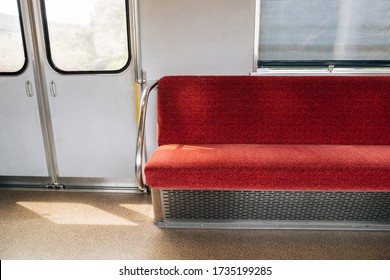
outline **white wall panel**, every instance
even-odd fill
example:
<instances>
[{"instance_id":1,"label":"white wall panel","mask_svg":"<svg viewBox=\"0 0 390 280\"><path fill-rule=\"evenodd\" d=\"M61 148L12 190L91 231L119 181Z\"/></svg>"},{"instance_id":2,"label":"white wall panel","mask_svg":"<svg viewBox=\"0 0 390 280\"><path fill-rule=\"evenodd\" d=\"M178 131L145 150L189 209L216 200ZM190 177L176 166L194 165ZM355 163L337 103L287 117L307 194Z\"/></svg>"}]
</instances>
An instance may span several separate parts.
<instances>
[{"instance_id":1,"label":"white wall panel","mask_svg":"<svg viewBox=\"0 0 390 280\"><path fill-rule=\"evenodd\" d=\"M255 30L255 8L256 0L141 0L140 6L141 41L142 53L142 67L147 73L148 80L155 80L167 75L246 75L253 71ZM156 103L155 96L153 92L149 102L146 135L146 145L147 155L151 155L157 145L156 140Z\"/></svg>"},{"instance_id":2,"label":"white wall panel","mask_svg":"<svg viewBox=\"0 0 390 280\"><path fill-rule=\"evenodd\" d=\"M141 26L141 36L143 67L147 72L149 80L157 79L164 75L189 74L247 74L253 70L253 57L255 18L255 0L142 0L140 4Z\"/></svg>"}]
</instances>

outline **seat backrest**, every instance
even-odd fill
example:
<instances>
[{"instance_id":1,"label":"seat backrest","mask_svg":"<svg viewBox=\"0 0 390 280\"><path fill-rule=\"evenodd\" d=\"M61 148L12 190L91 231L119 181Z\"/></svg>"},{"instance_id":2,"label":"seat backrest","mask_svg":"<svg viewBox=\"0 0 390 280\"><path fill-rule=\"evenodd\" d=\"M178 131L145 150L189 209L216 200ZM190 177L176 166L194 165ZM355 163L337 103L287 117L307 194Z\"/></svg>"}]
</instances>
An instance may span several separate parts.
<instances>
[{"instance_id":1,"label":"seat backrest","mask_svg":"<svg viewBox=\"0 0 390 280\"><path fill-rule=\"evenodd\" d=\"M213 143L272 144L390 144L390 76L169 76L158 80L158 144L209 144Z\"/></svg>"}]
</instances>

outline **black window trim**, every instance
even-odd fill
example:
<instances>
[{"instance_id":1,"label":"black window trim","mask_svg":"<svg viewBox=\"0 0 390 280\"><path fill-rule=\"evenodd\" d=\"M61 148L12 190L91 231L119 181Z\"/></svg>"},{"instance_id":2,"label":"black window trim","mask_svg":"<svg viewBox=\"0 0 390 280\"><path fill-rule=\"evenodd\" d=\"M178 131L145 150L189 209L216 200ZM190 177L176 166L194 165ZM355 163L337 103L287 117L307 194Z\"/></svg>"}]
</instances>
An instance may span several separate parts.
<instances>
[{"instance_id":1,"label":"black window trim","mask_svg":"<svg viewBox=\"0 0 390 280\"><path fill-rule=\"evenodd\" d=\"M390 67L390 60L263 60L262 61L260 57L257 64L258 68L277 67L327 67L331 65L335 67L342 68L381 68Z\"/></svg>"},{"instance_id":2,"label":"black window trim","mask_svg":"<svg viewBox=\"0 0 390 280\"><path fill-rule=\"evenodd\" d=\"M129 0L125 0L126 17L127 41L128 57L127 61L122 68L115 70L97 70L75 71L63 70L56 66L52 58L51 51L50 39L48 25L46 10L45 4L45 0L40 0L44 37L46 49L46 54L48 62L52 69L61 74L66 74L64 75L73 74L118 74L124 72L128 68L130 64L132 59L131 50L130 21L129 10Z\"/></svg>"},{"instance_id":3,"label":"black window trim","mask_svg":"<svg viewBox=\"0 0 390 280\"><path fill-rule=\"evenodd\" d=\"M24 24L23 23L21 7L20 0L17 0L18 12L20 27L22 40L24 59L24 63L22 67L18 70L13 72L0 72L0 76L16 76L21 74L27 69L28 63L28 57L26 43L24 28Z\"/></svg>"}]
</instances>

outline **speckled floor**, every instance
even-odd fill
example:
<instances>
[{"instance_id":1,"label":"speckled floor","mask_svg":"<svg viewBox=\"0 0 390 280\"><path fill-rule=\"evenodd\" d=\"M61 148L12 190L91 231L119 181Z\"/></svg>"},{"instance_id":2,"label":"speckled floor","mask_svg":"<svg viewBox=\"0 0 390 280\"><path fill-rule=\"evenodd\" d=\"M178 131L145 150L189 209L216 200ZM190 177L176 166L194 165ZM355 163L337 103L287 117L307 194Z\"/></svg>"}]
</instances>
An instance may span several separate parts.
<instances>
[{"instance_id":1,"label":"speckled floor","mask_svg":"<svg viewBox=\"0 0 390 280\"><path fill-rule=\"evenodd\" d=\"M153 215L150 195L136 194L67 192L57 192L0 190L0 259L112 259L116 260L129 259L147 260L164 259L284 259L390 259L390 232L326 231L259 230L158 229L153 223Z\"/></svg>"}]
</instances>

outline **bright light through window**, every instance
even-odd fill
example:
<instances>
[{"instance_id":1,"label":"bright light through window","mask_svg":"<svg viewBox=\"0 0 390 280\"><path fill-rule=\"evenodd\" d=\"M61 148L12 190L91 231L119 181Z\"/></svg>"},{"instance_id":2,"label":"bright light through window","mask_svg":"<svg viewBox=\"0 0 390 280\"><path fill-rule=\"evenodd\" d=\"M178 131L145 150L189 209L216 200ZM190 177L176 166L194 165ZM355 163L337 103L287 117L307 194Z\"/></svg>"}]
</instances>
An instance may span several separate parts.
<instances>
[{"instance_id":1,"label":"bright light through window","mask_svg":"<svg viewBox=\"0 0 390 280\"><path fill-rule=\"evenodd\" d=\"M129 60L129 45L127 25L127 8L125 0L46 0L44 3L46 14L48 44L50 47L50 57L52 65L56 70L64 72L97 72L101 71L116 72L124 69Z\"/></svg>"},{"instance_id":2,"label":"bright light through window","mask_svg":"<svg viewBox=\"0 0 390 280\"><path fill-rule=\"evenodd\" d=\"M21 70L25 64L26 59L25 56L23 40L17 3L17 0L1 0L0 3L0 73L15 73Z\"/></svg>"},{"instance_id":3,"label":"bright light through window","mask_svg":"<svg viewBox=\"0 0 390 280\"><path fill-rule=\"evenodd\" d=\"M0 3L0 13L3 14L9 15L18 16L17 4L15 0L1 0Z\"/></svg>"},{"instance_id":4,"label":"bright light through window","mask_svg":"<svg viewBox=\"0 0 390 280\"><path fill-rule=\"evenodd\" d=\"M51 22L62 23L74 25L86 25L90 24L91 18L96 5L96 0L51 0L46 2L46 8L48 19Z\"/></svg>"}]
</instances>

